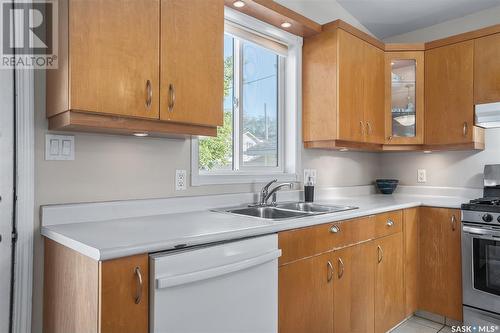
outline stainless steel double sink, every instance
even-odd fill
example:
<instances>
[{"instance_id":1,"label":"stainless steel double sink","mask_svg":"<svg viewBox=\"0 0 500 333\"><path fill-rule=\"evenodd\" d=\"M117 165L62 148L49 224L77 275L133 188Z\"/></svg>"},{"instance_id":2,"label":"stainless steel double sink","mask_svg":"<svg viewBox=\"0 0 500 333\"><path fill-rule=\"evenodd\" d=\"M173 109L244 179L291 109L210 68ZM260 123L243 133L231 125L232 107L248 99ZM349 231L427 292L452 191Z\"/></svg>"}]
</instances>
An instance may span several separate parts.
<instances>
[{"instance_id":1,"label":"stainless steel double sink","mask_svg":"<svg viewBox=\"0 0 500 333\"><path fill-rule=\"evenodd\" d=\"M329 205L301 202L290 202L286 203L280 203L275 206L252 206L222 209L220 209L215 211L239 215L242 215L271 220L282 220L303 217L313 216L323 214L333 213L356 209L359 207L347 206Z\"/></svg>"}]
</instances>

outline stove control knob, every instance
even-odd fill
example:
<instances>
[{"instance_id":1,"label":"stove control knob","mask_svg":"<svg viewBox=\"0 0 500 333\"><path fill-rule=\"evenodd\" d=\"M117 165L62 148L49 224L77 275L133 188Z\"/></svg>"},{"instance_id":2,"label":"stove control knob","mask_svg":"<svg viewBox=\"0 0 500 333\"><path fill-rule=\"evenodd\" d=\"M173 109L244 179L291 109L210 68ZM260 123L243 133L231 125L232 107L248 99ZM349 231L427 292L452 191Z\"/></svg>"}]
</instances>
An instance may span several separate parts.
<instances>
[{"instance_id":1,"label":"stove control knob","mask_svg":"<svg viewBox=\"0 0 500 333\"><path fill-rule=\"evenodd\" d=\"M484 220L482 221L488 222L486 223L492 222L493 218L494 217L490 214L484 214L482 218Z\"/></svg>"},{"instance_id":2,"label":"stove control knob","mask_svg":"<svg viewBox=\"0 0 500 333\"><path fill-rule=\"evenodd\" d=\"M500 224L500 216L498 216L497 220Z\"/></svg>"}]
</instances>

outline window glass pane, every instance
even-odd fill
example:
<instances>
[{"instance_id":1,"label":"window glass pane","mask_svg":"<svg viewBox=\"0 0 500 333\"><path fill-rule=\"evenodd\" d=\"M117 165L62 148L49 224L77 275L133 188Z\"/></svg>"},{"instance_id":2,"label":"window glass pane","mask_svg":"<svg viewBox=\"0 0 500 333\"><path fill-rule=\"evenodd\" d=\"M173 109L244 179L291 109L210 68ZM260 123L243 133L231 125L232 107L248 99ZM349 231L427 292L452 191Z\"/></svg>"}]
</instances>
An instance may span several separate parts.
<instances>
[{"instance_id":1,"label":"window glass pane","mask_svg":"<svg viewBox=\"0 0 500 333\"><path fill-rule=\"evenodd\" d=\"M243 74L242 97L243 103L242 126L242 160L243 166L272 167L278 166L278 55L270 51L248 42L244 42L242 46L243 54L242 66Z\"/></svg>"},{"instance_id":2,"label":"window glass pane","mask_svg":"<svg viewBox=\"0 0 500 333\"><path fill-rule=\"evenodd\" d=\"M217 130L217 137L200 137L199 142L199 169L202 171L213 171L232 170L233 162L233 121L234 99L233 79L234 67L233 68L234 61L233 57L234 51L234 39L228 35L224 35L224 101L223 105L224 109L224 125Z\"/></svg>"}]
</instances>

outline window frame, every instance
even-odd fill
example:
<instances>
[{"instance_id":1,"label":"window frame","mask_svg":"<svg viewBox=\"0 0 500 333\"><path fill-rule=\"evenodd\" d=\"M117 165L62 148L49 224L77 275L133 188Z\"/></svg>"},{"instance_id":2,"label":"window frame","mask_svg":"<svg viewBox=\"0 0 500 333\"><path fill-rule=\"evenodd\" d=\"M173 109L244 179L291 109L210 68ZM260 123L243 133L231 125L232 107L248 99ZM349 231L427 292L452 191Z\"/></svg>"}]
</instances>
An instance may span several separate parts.
<instances>
[{"instance_id":1,"label":"window frame","mask_svg":"<svg viewBox=\"0 0 500 333\"><path fill-rule=\"evenodd\" d=\"M301 139L299 125L301 94L301 71L302 37L296 36L261 21L225 7L225 20L266 37L288 46L287 57L279 56L278 85L278 93L279 97L278 104L278 167L254 167L250 166L240 167L243 155L241 145L243 132L233 126L233 163L232 170L221 170L213 172L199 172L199 142L198 137L193 137L191 141L191 186L219 184L254 183L267 181L271 178L275 178L281 181L296 181L300 158L299 143ZM233 111L233 117L240 117L237 123L242 124L243 113L238 110L243 100L239 99L238 104L238 109ZM234 156L235 146L239 149L238 156ZM240 99L243 88L238 85ZM240 58L243 52L239 52ZM234 54L238 54L235 49ZM236 157L238 160L235 164Z\"/></svg>"}]
</instances>

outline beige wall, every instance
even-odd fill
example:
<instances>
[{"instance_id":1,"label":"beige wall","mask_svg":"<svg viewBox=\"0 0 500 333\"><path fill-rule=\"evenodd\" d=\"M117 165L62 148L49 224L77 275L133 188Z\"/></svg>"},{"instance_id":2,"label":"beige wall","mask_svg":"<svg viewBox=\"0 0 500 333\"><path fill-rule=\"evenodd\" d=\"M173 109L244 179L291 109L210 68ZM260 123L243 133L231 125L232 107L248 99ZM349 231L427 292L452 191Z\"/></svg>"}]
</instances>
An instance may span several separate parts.
<instances>
[{"instance_id":1,"label":"beige wall","mask_svg":"<svg viewBox=\"0 0 500 333\"><path fill-rule=\"evenodd\" d=\"M45 118L45 98L44 75L40 71L36 76L35 102L36 114L36 175L35 214L38 218L39 205L51 204L129 199L169 197L179 195L194 195L256 191L260 186L251 184L188 187L187 191L176 192L174 185L175 169L190 169L190 140L173 140L158 138L138 138L130 136L123 136L92 134L75 134L75 161L44 161L44 137L47 132L47 122ZM375 177L379 159L379 155L363 153L339 153L318 150L302 152L304 167L318 168L319 186L344 186L370 184ZM40 234L40 223L37 218L35 224L33 311L33 332L41 332L42 318L43 268L43 246Z\"/></svg>"},{"instance_id":2,"label":"beige wall","mask_svg":"<svg viewBox=\"0 0 500 333\"><path fill-rule=\"evenodd\" d=\"M483 168L485 164L500 164L500 129L490 129L486 131L486 148L484 151L440 152L435 152L430 154L418 153L384 153L381 162L381 171L380 176L382 177L399 179L402 185L444 186L445 187L465 187L482 188ZM417 183L417 169L426 169L427 173L427 183Z\"/></svg>"}]
</instances>

